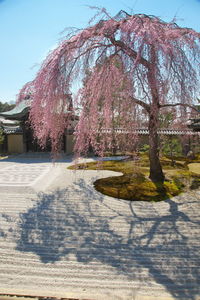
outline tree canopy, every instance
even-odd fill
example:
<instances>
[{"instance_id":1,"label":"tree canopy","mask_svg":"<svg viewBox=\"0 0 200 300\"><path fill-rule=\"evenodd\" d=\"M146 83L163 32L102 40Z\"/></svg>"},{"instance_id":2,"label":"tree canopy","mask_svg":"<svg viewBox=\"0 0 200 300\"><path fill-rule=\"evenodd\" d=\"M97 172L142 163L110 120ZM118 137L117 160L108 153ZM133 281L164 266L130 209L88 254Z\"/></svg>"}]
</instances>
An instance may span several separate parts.
<instances>
[{"instance_id":1,"label":"tree canopy","mask_svg":"<svg viewBox=\"0 0 200 300\"><path fill-rule=\"evenodd\" d=\"M42 145L50 136L53 151L58 151L59 142L67 124L65 109L67 96L73 87L73 83L86 77L85 83L78 93L76 100L81 110L79 123L76 129L76 144L75 148L77 152L86 152L91 142L95 152L102 154L111 138L109 134L101 134L103 128L110 128L113 120L113 107L115 107L115 117L121 115L117 126L127 130L128 141L134 143L135 139L134 129L136 128L137 118L136 116L144 111L148 114L149 122L150 161L151 165L150 178L163 180L164 176L159 161L159 153L157 132L159 111L166 107L192 107L194 99L198 96L200 68L200 34L192 29L179 27L174 21L167 23L156 17L142 14L130 15L123 11L114 17L109 16L105 9L98 11L100 20L84 29L79 31L71 30L57 48L49 54L43 63L34 81L34 97L30 114L30 118L35 134ZM122 146L126 147L126 142Z\"/></svg>"}]
</instances>

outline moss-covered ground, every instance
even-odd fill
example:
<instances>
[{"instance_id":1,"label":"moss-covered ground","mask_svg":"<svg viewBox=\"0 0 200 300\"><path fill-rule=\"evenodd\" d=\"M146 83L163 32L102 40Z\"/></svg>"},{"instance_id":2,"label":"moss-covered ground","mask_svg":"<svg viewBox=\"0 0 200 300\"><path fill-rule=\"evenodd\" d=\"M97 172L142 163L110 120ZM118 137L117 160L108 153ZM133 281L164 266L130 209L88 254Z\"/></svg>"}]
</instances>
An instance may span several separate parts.
<instances>
[{"instance_id":1,"label":"moss-covered ground","mask_svg":"<svg viewBox=\"0 0 200 300\"><path fill-rule=\"evenodd\" d=\"M200 188L200 176L198 172L194 172L194 169L189 170L188 165L191 163L195 163L195 169L199 171L200 167L200 158L192 161L182 157L175 157L172 164L171 160L165 157L161 158L161 162L166 179L164 183L158 182L153 182L148 178L149 174L149 160L147 154L140 154L135 160L131 159L122 161L104 161L100 163L96 162L92 162L69 167L72 169L99 170L99 169L115 171L123 173L123 175L99 179L93 183L96 189L96 190L106 195L122 199L134 201L160 201L179 194L184 191Z\"/></svg>"}]
</instances>

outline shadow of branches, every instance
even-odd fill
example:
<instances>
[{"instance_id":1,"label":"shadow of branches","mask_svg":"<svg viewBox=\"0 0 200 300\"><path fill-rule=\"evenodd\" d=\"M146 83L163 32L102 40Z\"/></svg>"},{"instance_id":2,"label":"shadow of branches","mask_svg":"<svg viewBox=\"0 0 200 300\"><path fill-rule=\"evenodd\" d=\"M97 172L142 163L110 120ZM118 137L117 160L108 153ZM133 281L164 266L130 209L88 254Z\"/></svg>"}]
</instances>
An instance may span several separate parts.
<instances>
[{"instance_id":1,"label":"shadow of branches","mask_svg":"<svg viewBox=\"0 0 200 300\"><path fill-rule=\"evenodd\" d=\"M198 266L199 262L199 241L196 234L199 224L195 215L195 209L192 214L188 212L193 205L192 200L187 202L187 209L186 202L169 199L161 203L136 203L108 198L98 193L81 178L69 189L57 190L52 193L38 195L38 203L27 212L21 215L20 226L21 231L17 246L17 250L36 253L43 263L53 263L62 259L69 260L69 254L74 253L78 262L87 263L97 260L102 263L113 267L117 273L125 275L131 280L141 280L148 283L149 278L165 287L175 298L183 300L189 299L194 300L196 295L199 295L200 277Z\"/></svg>"}]
</instances>

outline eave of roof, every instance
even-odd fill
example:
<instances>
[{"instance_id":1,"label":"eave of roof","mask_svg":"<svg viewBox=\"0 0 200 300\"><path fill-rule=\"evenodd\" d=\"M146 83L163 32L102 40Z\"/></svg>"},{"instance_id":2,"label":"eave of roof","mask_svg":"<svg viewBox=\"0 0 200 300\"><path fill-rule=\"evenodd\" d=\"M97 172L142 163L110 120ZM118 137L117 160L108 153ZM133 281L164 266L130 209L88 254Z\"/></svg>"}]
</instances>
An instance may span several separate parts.
<instances>
[{"instance_id":1,"label":"eave of roof","mask_svg":"<svg viewBox=\"0 0 200 300\"><path fill-rule=\"evenodd\" d=\"M21 120L28 112L30 108L31 102L31 100L23 100L18 104L11 110L10 111L2 112L1 111L0 116L2 116L7 119L14 120Z\"/></svg>"},{"instance_id":2,"label":"eave of roof","mask_svg":"<svg viewBox=\"0 0 200 300\"><path fill-rule=\"evenodd\" d=\"M7 134L22 134L23 132L21 127L19 126L2 126L3 130L4 133Z\"/></svg>"},{"instance_id":3,"label":"eave of roof","mask_svg":"<svg viewBox=\"0 0 200 300\"><path fill-rule=\"evenodd\" d=\"M19 125L19 121L15 120L12 120L6 119L2 117L0 117L0 124L3 125L8 125L8 126L12 125L10 126L15 125Z\"/></svg>"}]
</instances>

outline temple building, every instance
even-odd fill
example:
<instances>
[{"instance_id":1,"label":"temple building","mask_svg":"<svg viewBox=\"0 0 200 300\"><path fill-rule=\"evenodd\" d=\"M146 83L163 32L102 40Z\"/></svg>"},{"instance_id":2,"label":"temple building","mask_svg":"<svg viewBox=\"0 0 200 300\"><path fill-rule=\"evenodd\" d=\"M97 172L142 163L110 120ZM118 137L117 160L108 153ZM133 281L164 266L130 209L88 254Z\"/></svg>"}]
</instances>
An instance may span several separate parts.
<instances>
[{"instance_id":1,"label":"temple building","mask_svg":"<svg viewBox=\"0 0 200 300\"><path fill-rule=\"evenodd\" d=\"M13 153L38 152L51 152L51 146L49 142L43 150L33 136L33 132L28 122L29 112L32 100L29 98L24 100L23 100L18 104L12 110L5 112L0 112L0 128L2 128L5 136L3 144L0 145L0 152ZM62 152L68 154L72 154L74 141L73 140L73 129L77 123L78 117L74 115L71 118L71 124L70 129L66 130L63 136L62 148Z\"/></svg>"}]
</instances>

